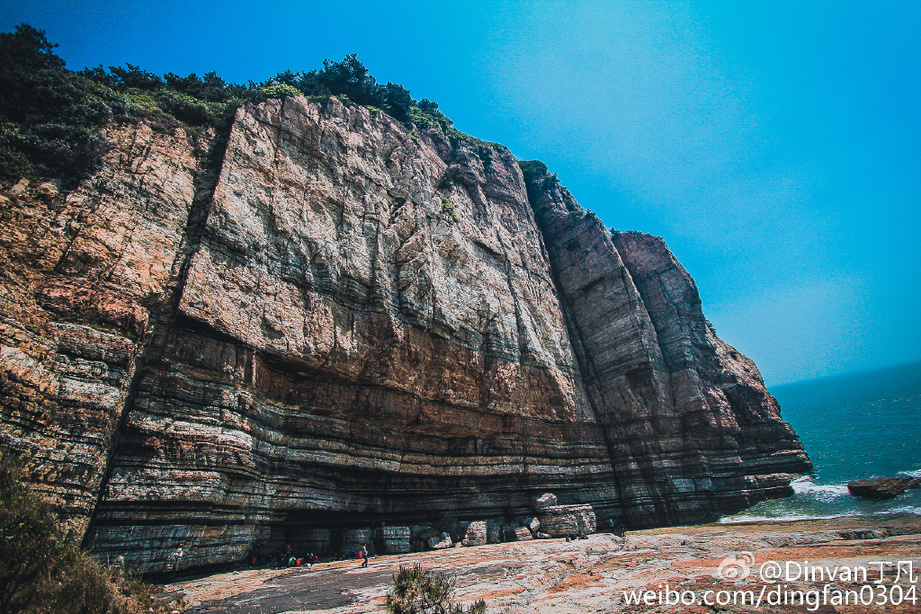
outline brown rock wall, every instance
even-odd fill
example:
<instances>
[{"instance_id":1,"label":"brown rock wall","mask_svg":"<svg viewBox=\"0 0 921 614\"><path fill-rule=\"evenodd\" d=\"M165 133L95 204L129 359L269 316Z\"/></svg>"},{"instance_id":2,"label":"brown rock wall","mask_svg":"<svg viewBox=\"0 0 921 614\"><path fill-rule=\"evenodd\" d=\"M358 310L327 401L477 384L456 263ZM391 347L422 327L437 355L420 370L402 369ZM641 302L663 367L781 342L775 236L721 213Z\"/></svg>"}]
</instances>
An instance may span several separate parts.
<instances>
[{"instance_id":1,"label":"brown rock wall","mask_svg":"<svg viewBox=\"0 0 921 614\"><path fill-rule=\"evenodd\" d=\"M608 233L599 219L578 209L571 213L565 204L573 202L566 189L553 187L540 193L534 204L561 295L568 313L587 389L599 422L603 425L624 504L623 517L629 526L647 526L699 521L748 506L766 497L790 494L789 474L808 470L810 464L796 435L780 418L777 402L768 394L753 363L714 336L702 314L699 295L692 279L659 239L639 233Z\"/></svg>"},{"instance_id":2,"label":"brown rock wall","mask_svg":"<svg viewBox=\"0 0 921 614\"><path fill-rule=\"evenodd\" d=\"M182 541L193 541L205 559L240 559L253 542L322 522L338 526L384 519L406 523L440 517L444 512L481 515L484 510L525 511L531 489L553 490L573 501L617 500L604 439L587 401L542 244L515 160L506 151L458 142L441 153L430 135L413 136L386 115L333 100L320 104L292 97L239 111L198 251L192 256L178 314L160 359L149 363L117 454L107 496L96 514L95 547L152 570ZM155 540L173 523L173 539L155 551L140 552L136 544Z\"/></svg>"},{"instance_id":3,"label":"brown rock wall","mask_svg":"<svg viewBox=\"0 0 921 614\"><path fill-rule=\"evenodd\" d=\"M199 161L210 145L209 134L180 128L168 133L156 132L144 123L110 128L111 148L99 173L73 193L61 194L53 184L30 185L25 180L8 189L0 215L0 340L0 441L14 454L24 454L32 487L71 519L71 526L80 536L97 501L114 433L157 317L175 285L190 211L202 173Z\"/></svg>"},{"instance_id":4,"label":"brown rock wall","mask_svg":"<svg viewBox=\"0 0 921 614\"><path fill-rule=\"evenodd\" d=\"M554 187L530 203L515 159L501 147L407 129L377 110L289 97L239 109L218 174L203 165L213 136L181 127L159 132L144 123L111 129L112 149L101 172L72 194L58 194L55 187L20 184L4 191L0 272L0 436L6 446L29 453L32 486L71 517L79 535L92 515L87 542L100 557L124 555L129 566L152 572L240 560L254 548L267 552L287 544L337 549L346 530L428 523L449 513L456 521L496 518L494 525L528 512L534 498L550 490L566 504L591 504L601 520L614 517L632 526L692 521L785 491L788 473L809 467L795 434L783 423L753 364L714 336L705 323L694 283L660 241L639 234L611 238L596 217L566 212L567 192Z\"/></svg>"}]
</instances>

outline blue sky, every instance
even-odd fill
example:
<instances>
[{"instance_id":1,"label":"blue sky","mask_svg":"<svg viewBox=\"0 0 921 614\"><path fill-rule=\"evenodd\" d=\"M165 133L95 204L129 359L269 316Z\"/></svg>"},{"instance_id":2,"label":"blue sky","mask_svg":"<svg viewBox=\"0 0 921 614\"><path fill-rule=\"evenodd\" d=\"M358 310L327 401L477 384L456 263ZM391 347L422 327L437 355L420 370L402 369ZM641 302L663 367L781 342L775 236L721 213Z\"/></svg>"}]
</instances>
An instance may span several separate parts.
<instances>
[{"instance_id":1,"label":"blue sky","mask_svg":"<svg viewBox=\"0 0 921 614\"><path fill-rule=\"evenodd\" d=\"M262 80L284 69L307 70L354 52L378 80L402 83L418 98L431 98L465 133L507 145L521 159L543 159L583 206L595 210L608 226L660 234L699 284L705 312L721 336L757 362L768 385L921 359L921 240L921 2L576 2L258 2L20 2L0 5L0 31L25 22L44 30L70 68L131 63L160 74L216 71L228 81Z\"/></svg>"}]
</instances>

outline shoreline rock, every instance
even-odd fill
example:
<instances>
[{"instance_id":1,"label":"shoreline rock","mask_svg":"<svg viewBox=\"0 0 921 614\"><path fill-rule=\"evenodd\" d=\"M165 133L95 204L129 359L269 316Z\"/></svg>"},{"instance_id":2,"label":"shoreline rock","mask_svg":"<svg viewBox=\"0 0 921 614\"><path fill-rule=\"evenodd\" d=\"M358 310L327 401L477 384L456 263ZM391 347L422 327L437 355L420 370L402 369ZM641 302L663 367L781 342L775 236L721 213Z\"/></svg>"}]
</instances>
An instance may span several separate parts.
<instances>
[{"instance_id":1,"label":"shoreline rock","mask_svg":"<svg viewBox=\"0 0 921 614\"><path fill-rule=\"evenodd\" d=\"M921 487L921 479L914 478L888 477L886 478L868 478L849 482L847 486L849 491L853 496L862 498L878 500L885 500L894 498L904 493L909 489Z\"/></svg>"},{"instance_id":2,"label":"shoreline rock","mask_svg":"<svg viewBox=\"0 0 921 614\"><path fill-rule=\"evenodd\" d=\"M757 561L808 561L838 569L868 567L871 583L875 567L866 565L868 560L916 560L921 547L921 516L879 518L852 517L824 520L698 525L631 531L623 538L605 532L567 543L560 538L372 558L368 569L359 569L353 560L322 563L310 569L274 570L251 570L184 579L163 587L164 598L180 599L188 612L206 604L210 614L231 614L252 606L254 595L265 612L289 611L292 603L310 603L330 614L383 614L385 596L400 565L419 565L451 570L456 579L456 588L466 604L483 597L490 611L511 614L589 614L627 611L640 614L697 610L638 603L625 608L622 592L636 589L658 591L666 584L679 590L753 590L757 595L762 585L756 567L739 582L719 579L719 565L747 551L757 553ZM853 579L815 582L790 582L791 590L821 589L824 582L836 590L854 590ZM753 610L748 604L728 605L718 610L730 614L744 614ZM806 612L798 605L784 612ZM766 591L774 590L777 584L767 586Z\"/></svg>"}]
</instances>

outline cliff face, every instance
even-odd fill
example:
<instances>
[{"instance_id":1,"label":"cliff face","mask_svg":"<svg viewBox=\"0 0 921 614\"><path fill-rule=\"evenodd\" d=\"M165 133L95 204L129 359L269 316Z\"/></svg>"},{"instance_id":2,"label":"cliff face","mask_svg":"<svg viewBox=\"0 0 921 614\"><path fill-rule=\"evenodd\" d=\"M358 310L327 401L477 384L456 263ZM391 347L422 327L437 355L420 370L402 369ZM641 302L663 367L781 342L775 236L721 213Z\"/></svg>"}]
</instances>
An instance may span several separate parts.
<instances>
[{"instance_id":1,"label":"cliff face","mask_svg":"<svg viewBox=\"0 0 921 614\"><path fill-rule=\"evenodd\" d=\"M171 552L185 543L185 567L240 559L252 548L296 540L313 530L434 520L446 513L470 520L525 513L531 496L550 490L567 503L591 503L599 514L637 526L698 520L789 491L789 474L809 468L796 434L783 423L753 364L717 339L706 325L694 283L659 240L641 234L611 238L594 216L569 215L559 187L528 196L514 157L500 147L448 139L436 129L411 134L387 115L359 107L289 97L239 109L217 178L203 164L210 137L181 128L162 135L143 125L115 132L105 170L74 195L45 197L28 188L5 205L1 434L8 446L29 451L34 486L71 515L99 554L124 555L131 565L149 571L163 569Z\"/></svg>"},{"instance_id":2,"label":"cliff face","mask_svg":"<svg viewBox=\"0 0 921 614\"><path fill-rule=\"evenodd\" d=\"M194 221L193 203L208 203L208 172L199 163L211 145L209 133L179 128L169 134L154 131L145 124L110 131L111 149L100 172L77 191L64 195L51 183L32 187L22 181L5 193L0 208L0 444L26 456L31 487L68 517L72 530L82 535L94 510L118 426L157 323L178 294L183 260L190 251L187 241L187 226Z\"/></svg>"},{"instance_id":3,"label":"cliff face","mask_svg":"<svg viewBox=\"0 0 921 614\"><path fill-rule=\"evenodd\" d=\"M701 302L694 282L659 238L639 233L608 233L598 217L567 211L573 202L566 189L554 188L540 194L534 204L572 332L587 391L598 421L604 431L621 493L624 516L630 525L671 524L703 520L715 510L742 509L762 499L790 494L789 473L801 472L809 465L795 432L780 419L778 403L767 393L755 364L716 337L701 312Z\"/></svg>"}]
</instances>

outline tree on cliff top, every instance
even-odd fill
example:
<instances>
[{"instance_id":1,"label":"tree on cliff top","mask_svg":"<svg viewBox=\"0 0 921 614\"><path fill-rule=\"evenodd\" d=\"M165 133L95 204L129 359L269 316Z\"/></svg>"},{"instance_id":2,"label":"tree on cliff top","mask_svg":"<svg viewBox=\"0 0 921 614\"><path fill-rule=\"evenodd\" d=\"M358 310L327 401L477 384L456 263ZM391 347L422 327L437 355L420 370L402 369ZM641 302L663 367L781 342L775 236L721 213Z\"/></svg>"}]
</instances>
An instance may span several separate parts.
<instances>
[{"instance_id":1,"label":"tree on cliff top","mask_svg":"<svg viewBox=\"0 0 921 614\"><path fill-rule=\"evenodd\" d=\"M290 85L307 96L342 96L357 104L379 108L401 122L409 121L410 111L417 103L411 96L409 90L401 85L389 82L385 85L379 84L355 54L349 54L340 63L325 58L323 69L297 73L288 70L281 72L258 86L261 90L278 85Z\"/></svg>"},{"instance_id":2,"label":"tree on cliff top","mask_svg":"<svg viewBox=\"0 0 921 614\"><path fill-rule=\"evenodd\" d=\"M168 72L162 77L133 65L88 68L76 73L66 69L64 60L53 53L56 45L48 41L44 32L22 23L12 32L0 33L0 180L57 178L70 188L96 170L108 145L101 129L111 121L131 121L146 117L156 129L171 131L177 127L176 119L189 125L215 128L217 147L227 138L236 109L246 102L301 93L309 97L337 95L347 101L380 109L411 129L437 127L452 139L476 141L452 128L453 123L429 100L414 101L408 88L395 83L379 84L354 53L340 61L324 60L322 69L296 73L288 69L261 83L251 82L245 86L226 82L212 71L199 78L195 73L184 77Z\"/></svg>"},{"instance_id":3,"label":"tree on cliff top","mask_svg":"<svg viewBox=\"0 0 921 614\"><path fill-rule=\"evenodd\" d=\"M43 32L22 23L13 33L0 33L0 172L5 178L16 179L23 177L53 177L63 179L66 184L76 183L94 170L106 148L106 141L99 129L114 116L127 111L127 103L111 92L102 91L92 83L65 69L65 62L53 53L54 45L47 40Z\"/></svg>"}]
</instances>

